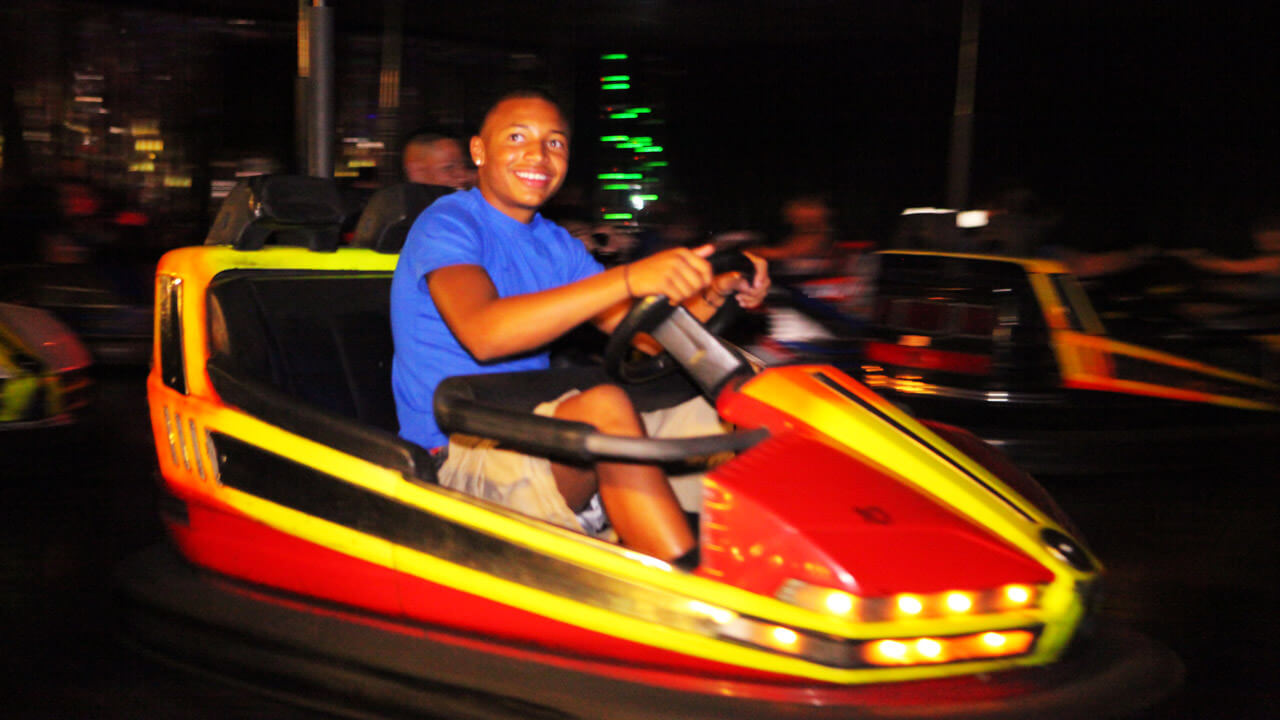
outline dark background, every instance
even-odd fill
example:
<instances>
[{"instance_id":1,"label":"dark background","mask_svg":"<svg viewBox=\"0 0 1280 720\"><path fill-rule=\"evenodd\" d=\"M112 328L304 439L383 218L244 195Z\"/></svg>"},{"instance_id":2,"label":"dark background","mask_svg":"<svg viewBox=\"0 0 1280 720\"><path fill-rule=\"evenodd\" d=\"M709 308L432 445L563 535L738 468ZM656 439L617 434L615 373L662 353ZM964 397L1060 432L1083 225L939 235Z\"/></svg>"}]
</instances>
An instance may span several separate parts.
<instances>
[{"instance_id":1,"label":"dark background","mask_svg":"<svg viewBox=\"0 0 1280 720\"><path fill-rule=\"evenodd\" d=\"M660 87L665 99L672 190L687 198L713 229L772 228L781 201L800 192L828 192L850 239L884 240L903 207L944 204L962 1L731 0L574 0L552 3L487 0L462 3L402 3L405 38L484 49L476 63L506 63L459 94L444 93L460 126L474 125L485 87L530 78L510 70L522 53L547 59L537 75L569 96L580 133L570 179L591 178L596 162L587 139L599 112L594 92L600 51L622 51L664 58ZM973 205L988 203L1010 188L1028 188L1044 211L1062 217L1060 242L1091 250L1145 244L1168 247L1205 246L1231 255L1249 252L1247 226L1260 216L1280 212L1278 108L1273 96L1280 56L1273 41L1280 13L1267 3L1064 0L987 0L982 3L970 199ZM217 112L198 114L195 130L211 135L209 155L227 147L263 147L291 157L293 50L288 37L298 9L293 1L63 2L67 18L86 8L193 18L251 18L281 31L270 43L263 34L228 42L200 60L219 74L210 87L195 88L191 102L219 95ZM385 26L386 2L334 2L338 37L377 38ZM429 97L442 97L433 80L407 67L402 88ZM338 73L360 58L340 53Z\"/></svg>"}]
</instances>

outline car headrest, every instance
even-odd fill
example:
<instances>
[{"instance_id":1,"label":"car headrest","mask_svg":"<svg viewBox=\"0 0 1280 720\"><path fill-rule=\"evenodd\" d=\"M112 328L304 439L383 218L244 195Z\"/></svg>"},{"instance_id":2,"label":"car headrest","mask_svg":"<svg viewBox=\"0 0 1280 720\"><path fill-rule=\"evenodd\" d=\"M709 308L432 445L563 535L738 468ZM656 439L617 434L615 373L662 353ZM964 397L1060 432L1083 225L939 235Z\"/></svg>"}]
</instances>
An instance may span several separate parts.
<instances>
[{"instance_id":1,"label":"car headrest","mask_svg":"<svg viewBox=\"0 0 1280 720\"><path fill-rule=\"evenodd\" d=\"M352 240L352 246L370 248L380 252L393 254L400 252L410 228L420 213L438 198L453 191L452 188L414 183L403 183L380 189L370 198L356 226Z\"/></svg>"},{"instance_id":2,"label":"car headrest","mask_svg":"<svg viewBox=\"0 0 1280 720\"><path fill-rule=\"evenodd\" d=\"M335 251L338 245L344 209L336 184L332 180L318 177L289 175L262 175L248 178L238 183L225 199L205 241L204 245L225 245L242 250L260 250L269 240L274 244L304 246L317 251Z\"/></svg>"}]
</instances>

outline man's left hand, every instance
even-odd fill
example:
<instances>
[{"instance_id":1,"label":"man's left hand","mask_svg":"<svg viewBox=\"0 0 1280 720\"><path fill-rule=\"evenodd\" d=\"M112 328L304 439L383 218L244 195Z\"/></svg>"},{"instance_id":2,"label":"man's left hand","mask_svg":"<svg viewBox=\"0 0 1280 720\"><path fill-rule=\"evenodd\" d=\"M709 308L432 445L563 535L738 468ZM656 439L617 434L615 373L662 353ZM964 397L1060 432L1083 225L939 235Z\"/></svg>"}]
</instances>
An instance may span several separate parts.
<instances>
[{"instance_id":1,"label":"man's left hand","mask_svg":"<svg viewBox=\"0 0 1280 720\"><path fill-rule=\"evenodd\" d=\"M745 309L751 309L761 306L771 285L771 281L768 274L768 264L766 260L749 252L742 253L750 259L755 267L754 279L749 280L737 272L723 273L712 280L711 289L723 297L734 295L739 305Z\"/></svg>"}]
</instances>

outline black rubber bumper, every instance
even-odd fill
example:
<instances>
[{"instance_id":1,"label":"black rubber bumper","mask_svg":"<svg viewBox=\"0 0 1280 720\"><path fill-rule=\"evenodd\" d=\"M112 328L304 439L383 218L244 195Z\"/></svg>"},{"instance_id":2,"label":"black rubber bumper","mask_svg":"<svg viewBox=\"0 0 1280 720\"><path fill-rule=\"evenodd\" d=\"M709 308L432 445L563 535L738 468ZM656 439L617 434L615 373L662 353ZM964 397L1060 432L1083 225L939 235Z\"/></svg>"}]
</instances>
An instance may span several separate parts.
<instances>
[{"instance_id":1,"label":"black rubber bumper","mask_svg":"<svg viewBox=\"0 0 1280 720\"><path fill-rule=\"evenodd\" d=\"M192 569L167 547L156 547L130 558L117 570L118 596L127 641L146 654L291 702L357 718L437 717L486 719L575 718L598 720L761 718L1039 718L1097 718L1130 715L1159 701L1181 682L1183 668L1176 655L1150 639L1119 627L1101 627L1091 640L1051 667L952 679L852 687L776 685L674 675L655 668L626 668L559 654L498 644L488 639L403 623L242 585Z\"/></svg>"}]
</instances>

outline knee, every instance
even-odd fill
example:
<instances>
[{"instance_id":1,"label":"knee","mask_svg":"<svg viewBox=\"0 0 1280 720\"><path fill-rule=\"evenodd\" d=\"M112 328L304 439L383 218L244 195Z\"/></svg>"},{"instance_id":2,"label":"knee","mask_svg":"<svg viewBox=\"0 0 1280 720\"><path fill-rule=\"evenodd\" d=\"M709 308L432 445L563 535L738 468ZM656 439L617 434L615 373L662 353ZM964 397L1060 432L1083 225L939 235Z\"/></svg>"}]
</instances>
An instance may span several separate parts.
<instances>
[{"instance_id":1,"label":"knee","mask_svg":"<svg viewBox=\"0 0 1280 720\"><path fill-rule=\"evenodd\" d=\"M572 403L572 408L567 408L572 414L568 418L588 423L605 433L618 435L639 437L644 435L643 425L625 390L616 385L598 385L582 392L565 403Z\"/></svg>"}]
</instances>

